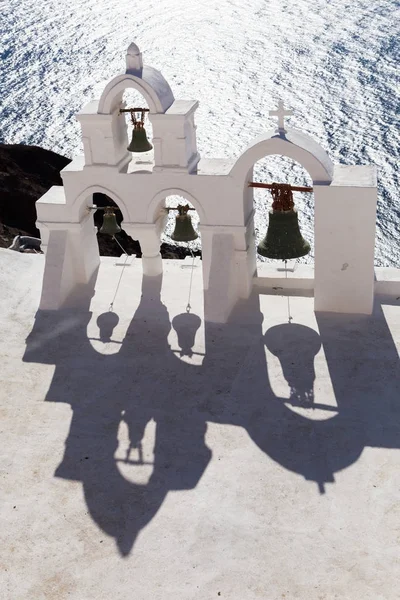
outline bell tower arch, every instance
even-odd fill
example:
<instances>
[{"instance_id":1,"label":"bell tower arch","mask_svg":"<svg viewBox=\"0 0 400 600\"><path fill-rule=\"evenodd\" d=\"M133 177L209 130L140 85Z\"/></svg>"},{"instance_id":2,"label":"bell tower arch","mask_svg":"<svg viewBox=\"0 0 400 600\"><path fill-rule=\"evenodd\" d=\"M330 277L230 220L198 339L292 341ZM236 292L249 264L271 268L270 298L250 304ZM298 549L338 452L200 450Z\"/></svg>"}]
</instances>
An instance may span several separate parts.
<instances>
[{"instance_id":1,"label":"bell tower arch","mask_svg":"<svg viewBox=\"0 0 400 600\"><path fill-rule=\"evenodd\" d=\"M125 171L132 157L128 149L125 118L118 110L123 107L122 95L126 89L132 88L142 95L149 107L149 118L153 127L153 171L161 171L166 169L182 172L193 172L201 158L197 152L196 131L194 116L199 102L190 100L175 100L173 93L167 81L157 69L143 64L142 55L137 45L133 43L127 48L125 73L118 75L106 84L100 99L89 103L78 113L77 118L81 125L85 159L85 166L107 165L117 167L119 171Z\"/></svg>"},{"instance_id":2,"label":"bell tower arch","mask_svg":"<svg viewBox=\"0 0 400 600\"><path fill-rule=\"evenodd\" d=\"M374 259L376 204L376 171L374 167L334 165L327 153L317 142L301 131L285 128L283 121L283 104L281 110L271 112L280 118L278 128L267 132L252 142L231 168L230 175L235 181L237 188L242 190L243 216L247 229L247 238L254 237L254 212L253 189L248 186L253 177L253 166L260 158L273 154L289 157L305 168L313 182L315 208L314 217L314 287L315 309L319 311L350 312L371 314L374 291ZM249 249L249 278L256 275L256 252L251 245Z\"/></svg>"}]
</instances>

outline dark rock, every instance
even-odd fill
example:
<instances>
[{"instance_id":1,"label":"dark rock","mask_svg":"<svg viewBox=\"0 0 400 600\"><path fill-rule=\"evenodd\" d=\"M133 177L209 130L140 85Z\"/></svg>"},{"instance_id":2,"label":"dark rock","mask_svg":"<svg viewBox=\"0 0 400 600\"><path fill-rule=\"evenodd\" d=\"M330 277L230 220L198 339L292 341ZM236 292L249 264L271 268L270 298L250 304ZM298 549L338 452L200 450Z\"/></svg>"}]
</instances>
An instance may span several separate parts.
<instances>
[{"instance_id":1,"label":"dark rock","mask_svg":"<svg viewBox=\"0 0 400 600\"><path fill-rule=\"evenodd\" d=\"M0 144L0 223L8 228L19 230L14 234L23 233L39 238L39 232L35 225L36 217L35 203L52 185L62 185L60 171L70 162L68 158L36 146L14 145ZM2 245L7 247L12 240Z\"/></svg>"},{"instance_id":2,"label":"dark rock","mask_svg":"<svg viewBox=\"0 0 400 600\"><path fill-rule=\"evenodd\" d=\"M28 232L18 228L9 227L0 223L0 248L8 248L12 243L14 239L17 235L28 235Z\"/></svg>"}]
</instances>

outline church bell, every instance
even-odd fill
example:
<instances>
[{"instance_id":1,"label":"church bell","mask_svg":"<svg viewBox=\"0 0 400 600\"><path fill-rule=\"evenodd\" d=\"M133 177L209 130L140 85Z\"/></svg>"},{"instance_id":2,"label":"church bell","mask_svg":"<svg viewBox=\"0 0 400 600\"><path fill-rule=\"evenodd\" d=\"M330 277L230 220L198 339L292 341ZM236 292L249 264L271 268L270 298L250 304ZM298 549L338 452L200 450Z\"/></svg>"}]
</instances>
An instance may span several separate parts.
<instances>
[{"instance_id":1,"label":"church bell","mask_svg":"<svg viewBox=\"0 0 400 600\"><path fill-rule=\"evenodd\" d=\"M176 217L176 221L175 228L171 236L172 240L180 242L187 242L192 241L198 238L198 235L194 229L192 223L191 216L187 214L189 209L189 205L184 206L180 205L176 209L180 212Z\"/></svg>"},{"instance_id":2,"label":"church bell","mask_svg":"<svg viewBox=\"0 0 400 600\"><path fill-rule=\"evenodd\" d=\"M116 218L115 212L113 207L106 207L105 212L103 218L103 222L102 226L99 231L102 233L112 236L121 231L121 229L118 224Z\"/></svg>"},{"instance_id":3,"label":"church bell","mask_svg":"<svg viewBox=\"0 0 400 600\"><path fill-rule=\"evenodd\" d=\"M285 212L270 211L269 216L269 224L266 236L258 246L257 250L260 255L268 258L286 260L301 257L307 255L310 251L310 245L302 236L299 228L297 211L295 209Z\"/></svg>"},{"instance_id":4,"label":"church bell","mask_svg":"<svg viewBox=\"0 0 400 600\"><path fill-rule=\"evenodd\" d=\"M137 121L134 125L131 142L127 149L128 151L136 153L147 152L153 148L152 144L148 140L146 131L141 121Z\"/></svg>"},{"instance_id":5,"label":"church bell","mask_svg":"<svg viewBox=\"0 0 400 600\"><path fill-rule=\"evenodd\" d=\"M294 207L293 196L290 186L285 184L272 184L271 192L274 199L272 209L269 213L269 224L266 236L258 246L257 251L262 256L273 259L287 260L304 256L310 252L310 244L302 237L299 226L297 210Z\"/></svg>"}]
</instances>

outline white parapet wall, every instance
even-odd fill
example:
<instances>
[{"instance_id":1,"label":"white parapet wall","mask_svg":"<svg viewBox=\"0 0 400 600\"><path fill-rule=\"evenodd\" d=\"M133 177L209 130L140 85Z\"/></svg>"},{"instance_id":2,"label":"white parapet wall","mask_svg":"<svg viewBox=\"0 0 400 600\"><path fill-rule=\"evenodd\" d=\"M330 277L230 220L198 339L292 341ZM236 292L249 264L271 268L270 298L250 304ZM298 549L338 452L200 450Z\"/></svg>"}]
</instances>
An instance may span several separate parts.
<instances>
[{"instance_id":1,"label":"white parapet wall","mask_svg":"<svg viewBox=\"0 0 400 600\"><path fill-rule=\"evenodd\" d=\"M254 287L259 293L264 294L283 295L314 296L314 292L315 284L314 265L302 264L298 264L293 261L288 261L288 265L269 263L262 263L258 266L257 273L253 280ZM395 268L375 267L373 277L373 296L378 297L392 298L398 300L400 297L400 269Z\"/></svg>"}]
</instances>

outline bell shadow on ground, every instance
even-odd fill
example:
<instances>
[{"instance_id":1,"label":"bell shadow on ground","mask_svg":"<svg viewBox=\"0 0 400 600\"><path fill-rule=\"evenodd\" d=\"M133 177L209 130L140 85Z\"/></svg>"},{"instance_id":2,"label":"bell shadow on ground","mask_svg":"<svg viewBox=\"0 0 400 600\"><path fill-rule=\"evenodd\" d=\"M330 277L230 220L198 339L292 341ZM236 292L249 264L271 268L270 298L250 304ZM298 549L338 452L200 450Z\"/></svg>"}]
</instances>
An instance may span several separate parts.
<instances>
[{"instance_id":1,"label":"bell shadow on ground","mask_svg":"<svg viewBox=\"0 0 400 600\"><path fill-rule=\"evenodd\" d=\"M365 445L399 448L399 403L398 356L384 318L350 318L345 315L318 315L319 335L312 329L292 323L272 327L263 336L259 298L256 294L236 306L229 323L222 325L205 323L206 354L202 366L185 363L173 353L168 342L171 323L167 309L160 299L162 277L143 277L141 300L118 352L111 355L98 354L91 345L86 332L92 314L67 311L51 312L39 311L32 331L28 337L24 361L55 364L55 373L45 400L70 404L73 412L63 459L55 473L56 477L82 482L85 499L91 518L105 532L114 538L121 556L129 555L139 533L154 517L170 490L191 490L196 487L212 457L205 440L208 421L244 427L260 449L285 468L317 483L322 494L326 483L334 481L334 473L357 461ZM287 406L287 399L277 397L272 391L265 354L265 345L280 360L282 371L290 387L292 404L312 404L315 374L314 359L322 343L325 352L339 410L338 414L326 421L314 421L296 413ZM123 477L115 459L120 423L126 423L130 449L140 449L146 427L153 420L155 424L154 465L147 484L132 483ZM182 314L172 320L183 355L190 357L200 320L196 314ZM106 312L98 318L100 340L110 340L118 315ZM378 355L372 349L377 338L381 349Z\"/></svg>"},{"instance_id":2,"label":"bell shadow on ground","mask_svg":"<svg viewBox=\"0 0 400 600\"><path fill-rule=\"evenodd\" d=\"M273 459L286 468L316 482L321 493L325 493L325 483L334 483L334 474L355 463L366 446L393 448L400 448L400 386L398 354L383 314L381 306L377 305L372 316L317 313L317 320L320 336L313 330L297 324L283 324L268 329L263 340L268 349L279 358L284 376L290 388L290 400L276 398L269 387L262 389L261 379L252 374L249 367L249 378L252 382L251 387L246 383L242 393L239 389L238 397L246 395L249 402L249 388L252 392L251 418L247 426L250 435L257 445ZM319 345L323 347L337 405L337 413L325 420L312 420L291 410L290 405L314 408L331 408L314 403L314 358L319 349ZM261 408L260 397L265 399L267 410ZM263 369L263 360L258 369Z\"/></svg>"},{"instance_id":3,"label":"bell shadow on ground","mask_svg":"<svg viewBox=\"0 0 400 600\"><path fill-rule=\"evenodd\" d=\"M202 322L199 316L193 313L185 312L187 313L182 313L174 317L172 321L172 326L176 331L178 339L178 344L181 349L180 356L186 356L190 357L194 355L192 349L195 343L196 334L201 325Z\"/></svg>"}]
</instances>

